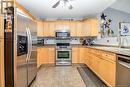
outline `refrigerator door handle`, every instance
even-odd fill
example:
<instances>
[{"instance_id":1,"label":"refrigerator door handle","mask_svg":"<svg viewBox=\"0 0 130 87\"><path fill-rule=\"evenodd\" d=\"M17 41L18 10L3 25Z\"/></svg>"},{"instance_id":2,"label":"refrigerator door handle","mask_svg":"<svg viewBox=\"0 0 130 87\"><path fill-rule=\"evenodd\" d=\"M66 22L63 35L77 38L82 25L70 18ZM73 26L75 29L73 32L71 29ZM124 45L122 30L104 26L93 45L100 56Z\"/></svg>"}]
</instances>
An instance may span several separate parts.
<instances>
[{"instance_id":1,"label":"refrigerator door handle","mask_svg":"<svg viewBox=\"0 0 130 87\"><path fill-rule=\"evenodd\" d=\"M31 33L29 27L28 29L29 41L29 49L30 47L29 52L28 60L30 60L31 55L32 51L32 38Z\"/></svg>"},{"instance_id":2,"label":"refrigerator door handle","mask_svg":"<svg viewBox=\"0 0 130 87\"><path fill-rule=\"evenodd\" d=\"M27 53L27 56L26 61L30 60L29 59L30 49L30 40L28 28L26 28L27 38L27 46L28 44L27 48L28 46L27 51L28 49Z\"/></svg>"}]
</instances>

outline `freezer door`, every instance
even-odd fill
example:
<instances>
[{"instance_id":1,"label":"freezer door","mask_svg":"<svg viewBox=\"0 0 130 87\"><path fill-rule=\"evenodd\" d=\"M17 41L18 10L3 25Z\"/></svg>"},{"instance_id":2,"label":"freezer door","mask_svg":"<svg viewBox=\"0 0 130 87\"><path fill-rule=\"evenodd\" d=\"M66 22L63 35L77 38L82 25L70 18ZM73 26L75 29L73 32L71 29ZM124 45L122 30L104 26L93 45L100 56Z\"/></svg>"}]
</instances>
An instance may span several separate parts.
<instances>
[{"instance_id":1,"label":"freezer door","mask_svg":"<svg viewBox=\"0 0 130 87\"><path fill-rule=\"evenodd\" d=\"M29 23L28 28L30 40L30 47L31 45L30 50L28 62L28 86L30 84L35 77L37 73L37 45L36 47L37 43L37 36L36 23L30 20Z\"/></svg>"},{"instance_id":2,"label":"freezer door","mask_svg":"<svg viewBox=\"0 0 130 87\"><path fill-rule=\"evenodd\" d=\"M35 77L37 73L37 65L36 60L37 52L36 51L32 51L30 57L31 58L28 62L28 85L30 85L30 84Z\"/></svg>"},{"instance_id":3,"label":"freezer door","mask_svg":"<svg viewBox=\"0 0 130 87\"><path fill-rule=\"evenodd\" d=\"M17 67L17 87L27 87L27 66L26 59L25 59L27 55L23 55L21 56L20 56L16 59L18 59L17 62L18 60Z\"/></svg>"},{"instance_id":4,"label":"freezer door","mask_svg":"<svg viewBox=\"0 0 130 87\"><path fill-rule=\"evenodd\" d=\"M17 77L16 75L17 79L17 87L27 87L27 55L29 54L25 54L23 55L17 56ZM26 28L28 19L20 15L17 15L17 35L19 35L27 37L27 33Z\"/></svg>"}]
</instances>

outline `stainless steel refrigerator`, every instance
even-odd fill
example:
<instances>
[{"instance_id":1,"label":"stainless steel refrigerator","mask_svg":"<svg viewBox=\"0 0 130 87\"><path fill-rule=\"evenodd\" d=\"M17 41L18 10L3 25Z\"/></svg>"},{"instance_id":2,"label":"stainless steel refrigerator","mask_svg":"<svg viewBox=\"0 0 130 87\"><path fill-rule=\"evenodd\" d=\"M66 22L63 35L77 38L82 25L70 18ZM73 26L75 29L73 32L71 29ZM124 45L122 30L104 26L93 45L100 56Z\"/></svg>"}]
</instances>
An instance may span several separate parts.
<instances>
[{"instance_id":1,"label":"stainless steel refrigerator","mask_svg":"<svg viewBox=\"0 0 130 87\"><path fill-rule=\"evenodd\" d=\"M17 38L17 68L16 70L17 74L16 78L17 76L17 82L16 80L17 87L25 87L29 86L36 76L37 72L37 45L36 47L37 43L37 26L36 22L33 21L29 18L23 14L18 12L17 13L17 32L16 30Z\"/></svg>"}]
</instances>

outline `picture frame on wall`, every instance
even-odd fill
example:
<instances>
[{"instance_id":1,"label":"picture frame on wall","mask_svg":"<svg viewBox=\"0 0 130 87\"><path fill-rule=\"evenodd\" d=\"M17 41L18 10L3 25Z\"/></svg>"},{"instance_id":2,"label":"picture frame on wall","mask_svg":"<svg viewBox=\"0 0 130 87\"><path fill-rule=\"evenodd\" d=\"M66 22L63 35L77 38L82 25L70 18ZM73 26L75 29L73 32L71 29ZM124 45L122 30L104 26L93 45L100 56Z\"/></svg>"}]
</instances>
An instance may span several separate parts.
<instances>
[{"instance_id":1,"label":"picture frame on wall","mask_svg":"<svg viewBox=\"0 0 130 87\"><path fill-rule=\"evenodd\" d=\"M120 22L119 25L120 31L120 35L123 36L130 36L130 22Z\"/></svg>"}]
</instances>

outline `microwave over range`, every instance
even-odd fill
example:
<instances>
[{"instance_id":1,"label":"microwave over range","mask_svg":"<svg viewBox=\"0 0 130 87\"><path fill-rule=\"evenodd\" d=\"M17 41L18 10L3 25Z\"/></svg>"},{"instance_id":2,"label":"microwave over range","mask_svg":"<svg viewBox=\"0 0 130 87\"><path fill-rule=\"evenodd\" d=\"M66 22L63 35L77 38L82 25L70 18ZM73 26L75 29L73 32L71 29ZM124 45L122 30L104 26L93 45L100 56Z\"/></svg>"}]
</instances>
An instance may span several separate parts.
<instances>
[{"instance_id":1,"label":"microwave over range","mask_svg":"<svg viewBox=\"0 0 130 87\"><path fill-rule=\"evenodd\" d=\"M70 38L70 31L68 30L57 30L55 33L55 37L58 38Z\"/></svg>"}]
</instances>

